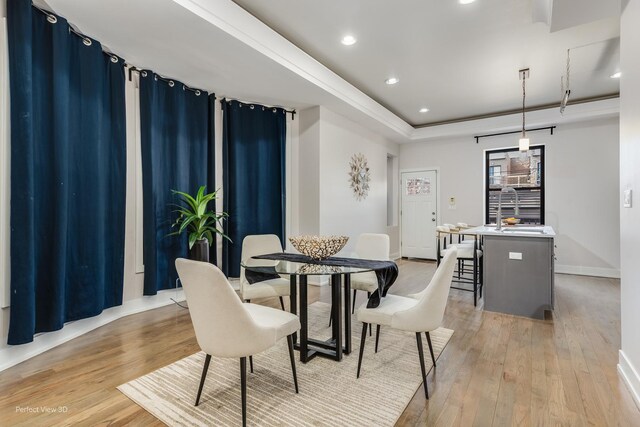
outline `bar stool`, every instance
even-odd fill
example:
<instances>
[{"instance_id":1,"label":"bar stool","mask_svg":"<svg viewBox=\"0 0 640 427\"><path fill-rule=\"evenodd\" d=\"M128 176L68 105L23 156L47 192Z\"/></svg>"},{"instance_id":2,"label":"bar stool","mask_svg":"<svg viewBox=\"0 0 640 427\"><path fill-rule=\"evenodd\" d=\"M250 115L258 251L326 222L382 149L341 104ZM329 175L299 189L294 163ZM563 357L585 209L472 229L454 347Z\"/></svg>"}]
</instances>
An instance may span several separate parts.
<instances>
[{"instance_id":1,"label":"bar stool","mask_svg":"<svg viewBox=\"0 0 640 427\"><path fill-rule=\"evenodd\" d=\"M461 287L452 286L451 288L474 293L474 306L477 306L478 297L482 298L482 289L483 285L482 280L482 259L483 255L482 251L479 247L479 239L474 239L467 242L461 240L461 243L457 244L457 252L458 268L454 273L457 277L451 281L463 285L472 285L472 289ZM452 244L454 233L461 237L457 226L452 230L449 223L444 225L436 227L437 243L437 265L440 265L442 259L447 251L447 247ZM471 268L467 269L465 263L467 262L471 263Z\"/></svg>"}]
</instances>

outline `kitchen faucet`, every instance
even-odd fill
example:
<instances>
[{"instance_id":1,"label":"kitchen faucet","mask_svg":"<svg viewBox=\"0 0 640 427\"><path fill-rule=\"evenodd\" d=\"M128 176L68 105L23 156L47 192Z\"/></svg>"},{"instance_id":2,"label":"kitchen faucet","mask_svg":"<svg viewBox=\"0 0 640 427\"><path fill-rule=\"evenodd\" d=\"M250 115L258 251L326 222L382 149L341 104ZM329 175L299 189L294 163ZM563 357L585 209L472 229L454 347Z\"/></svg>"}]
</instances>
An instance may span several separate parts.
<instances>
[{"instance_id":1,"label":"kitchen faucet","mask_svg":"<svg viewBox=\"0 0 640 427\"><path fill-rule=\"evenodd\" d=\"M503 193L513 192L515 195L515 211L514 215L517 216L519 215L519 203L518 194L516 190L512 187L504 187L500 192L498 198L498 207L496 221L496 230L502 230L502 197Z\"/></svg>"}]
</instances>

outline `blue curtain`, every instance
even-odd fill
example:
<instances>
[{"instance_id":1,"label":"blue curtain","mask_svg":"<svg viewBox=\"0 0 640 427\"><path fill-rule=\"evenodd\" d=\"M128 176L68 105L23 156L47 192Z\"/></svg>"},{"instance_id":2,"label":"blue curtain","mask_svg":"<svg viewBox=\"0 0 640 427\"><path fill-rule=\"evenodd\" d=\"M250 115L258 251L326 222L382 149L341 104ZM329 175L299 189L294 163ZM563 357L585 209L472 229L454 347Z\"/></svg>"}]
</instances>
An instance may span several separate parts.
<instances>
[{"instance_id":1,"label":"blue curtain","mask_svg":"<svg viewBox=\"0 0 640 427\"><path fill-rule=\"evenodd\" d=\"M222 100L223 118L223 196L224 210L229 216L226 226L226 233L232 242L223 239L223 271L230 277L239 277L242 242L245 236L255 234L277 234L284 244L286 203L285 195L286 111L282 109Z\"/></svg>"},{"instance_id":2,"label":"blue curtain","mask_svg":"<svg viewBox=\"0 0 640 427\"><path fill-rule=\"evenodd\" d=\"M188 243L186 234L179 236L167 236L174 231L170 226L175 220L174 205L180 202L171 189L195 194L200 186L205 185L210 193L215 190L213 109L216 95L188 88L178 81L164 79L149 71L142 71L140 78L140 99L143 189L144 279L144 295L154 295L160 290L176 287L177 274L174 264L176 257L188 257ZM216 260L215 243L210 250L210 260Z\"/></svg>"},{"instance_id":3,"label":"blue curtain","mask_svg":"<svg viewBox=\"0 0 640 427\"><path fill-rule=\"evenodd\" d=\"M124 72L122 59L103 53L100 44L93 39L88 47L79 36L69 32L67 21L59 16L54 24L47 21L47 16L31 7L31 0L8 1L11 116L11 301L8 344L20 344L31 342L35 333L59 330L65 322L97 315L106 308L122 304L125 218L125 168L126 164Z\"/></svg>"}]
</instances>

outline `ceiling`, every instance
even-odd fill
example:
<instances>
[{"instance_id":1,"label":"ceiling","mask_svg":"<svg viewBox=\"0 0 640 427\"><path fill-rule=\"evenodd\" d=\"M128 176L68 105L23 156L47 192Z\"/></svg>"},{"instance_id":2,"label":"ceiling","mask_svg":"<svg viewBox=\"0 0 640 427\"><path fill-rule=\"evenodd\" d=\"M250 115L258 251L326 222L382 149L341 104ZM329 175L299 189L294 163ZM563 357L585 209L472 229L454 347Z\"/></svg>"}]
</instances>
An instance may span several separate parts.
<instances>
[{"instance_id":1,"label":"ceiling","mask_svg":"<svg viewBox=\"0 0 640 427\"><path fill-rule=\"evenodd\" d=\"M560 79L566 69L567 49L571 49L571 83L572 99L586 99L619 93L619 81L608 77L619 69L619 0L480 0L468 5L460 5L457 0L418 0L395 2L384 0L268 0L233 0L238 4L333 71L412 125L419 126L507 112L521 108L521 83L518 77L518 69L531 68L530 78L527 82L527 104L532 107L559 104L561 96ZM346 33L357 37L356 45L344 46L339 42ZM399 84L389 86L383 82L390 76L400 78ZM427 114L418 112L423 106L431 109Z\"/></svg>"},{"instance_id":2,"label":"ceiling","mask_svg":"<svg viewBox=\"0 0 640 427\"><path fill-rule=\"evenodd\" d=\"M560 78L565 69L566 49L571 48L571 100L618 93L618 81L607 77L618 68L619 32L618 15L610 19L611 9L587 7L589 2L619 2L619 0L480 0L464 8L454 0L408 0L392 3L385 0L268 0L86 0L36 0L68 20L80 31L102 42L103 47L123 57L130 64L176 79L189 85L235 99L301 109L320 104L398 143L496 130L517 129L521 122L517 114L436 126L419 126L510 111L521 108L521 89L517 69L530 66L532 76L527 82L527 106L555 105L553 109L531 113L531 123L548 124L616 114L617 102L592 103L570 106L564 116L559 116ZM358 43L348 48L339 41L348 30L358 37ZM582 4L589 13L574 14L570 2ZM392 74L400 78L398 85L388 87L383 81ZM426 115L416 112L423 105L431 109ZM394 10L391 4L403 4Z\"/></svg>"}]
</instances>

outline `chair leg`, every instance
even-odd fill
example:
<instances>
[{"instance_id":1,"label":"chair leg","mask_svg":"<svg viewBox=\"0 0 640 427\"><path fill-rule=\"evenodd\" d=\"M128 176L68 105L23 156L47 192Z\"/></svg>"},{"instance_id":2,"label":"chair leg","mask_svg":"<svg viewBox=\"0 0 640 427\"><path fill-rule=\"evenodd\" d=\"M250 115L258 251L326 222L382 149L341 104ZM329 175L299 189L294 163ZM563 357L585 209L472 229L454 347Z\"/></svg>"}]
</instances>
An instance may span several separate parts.
<instances>
[{"instance_id":1,"label":"chair leg","mask_svg":"<svg viewBox=\"0 0 640 427\"><path fill-rule=\"evenodd\" d=\"M357 290L355 289L353 289L352 300L352 313L353 315L355 311L356 299Z\"/></svg>"},{"instance_id":2,"label":"chair leg","mask_svg":"<svg viewBox=\"0 0 640 427\"><path fill-rule=\"evenodd\" d=\"M436 360L434 354L433 348L429 332L425 332L426 337L430 352L434 368L435 366L436 368Z\"/></svg>"},{"instance_id":3,"label":"chair leg","mask_svg":"<svg viewBox=\"0 0 640 427\"><path fill-rule=\"evenodd\" d=\"M288 335L287 338L289 353L292 371L295 389L296 395L298 392L298 384L296 370L294 354L293 335Z\"/></svg>"},{"instance_id":4,"label":"chair leg","mask_svg":"<svg viewBox=\"0 0 640 427\"><path fill-rule=\"evenodd\" d=\"M422 373L423 383L426 399L428 400L429 398L427 386L426 370L425 369L423 350L421 335L418 331L416 334L417 345L418 349L421 368Z\"/></svg>"},{"instance_id":5,"label":"chair leg","mask_svg":"<svg viewBox=\"0 0 640 427\"><path fill-rule=\"evenodd\" d=\"M483 263L481 257L479 260L479 295L481 299L483 296L483 288L484 284L483 277Z\"/></svg>"},{"instance_id":6,"label":"chair leg","mask_svg":"<svg viewBox=\"0 0 640 427\"><path fill-rule=\"evenodd\" d=\"M200 383L195 403L195 406L198 406L205 381L209 365L211 360L211 357L208 353L205 358L205 360Z\"/></svg>"},{"instance_id":7,"label":"chair leg","mask_svg":"<svg viewBox=\"0 0 640 427\"><path fill-rule=\"evenodd\" d=\"M478 257L474 256L473 259L473 306L476 307L478 306L478 263L477 261Z\"/></svg>"},{"instance_id":8,"label":"chair leg","mask_svg":"<svg viewBox=\"0 0 640 427\"><path fill-rule=\"evenodd\" d=\"M372 336L372 326L373 325L369 324L369 336ZM367 298L369 299L371 296L371 292L367 292Z\"/></svg>"},{"instance_id":9,"label":"chair leg","mask_svg":"<svg viewBox=\"0 0 640 427\"><path fill-rule=\"evenodd\" d=\"M283 297L281 296L280 295L279 299L282 310L285 311L285 305L284 307Z\"/></svg>"},{"instance_id":10,"label":"chair leg","mask_svg":"<svg viewBox=\"0 0 640 427\"><path fill-rule=\"evenodd\" d=\"M380 334L380 325L377 325L376 330L375 350L375 353L377 353L378 349L379 338Z\"/></svg>"},{"instance_id":11,"label":"chair leg","mask_svg":"<svg viewBox=\"0 0 640 427\"><path fill-rule=\"evenodd\" d=\"M367 323L363 322L363 326L361 336L361 340L360 347L358 364L357 371L357 378L359 378L361 367L363 355L365 344L367 328Z\"/></svg>"},{"instance_id":12,"label":"chair leg","mask_svg":"<svg viewBox=\"0 0 640 427\"><path fill-rule=\"evenodd\" d=\"M252 356L249 356L250 368L250 372L253 373L254 373L253 363L253 359Z\"/></svg>"},{"instance_id":13,"label":"chair leg","mask_svg":"<svg viewBox=\"0 0 640 427\"><path fill-rule=\"evenodd\" d=\"M242 412L243 427L246 427L246 357L240 358L241 388Z\"/></svg>"}]
</instances>

